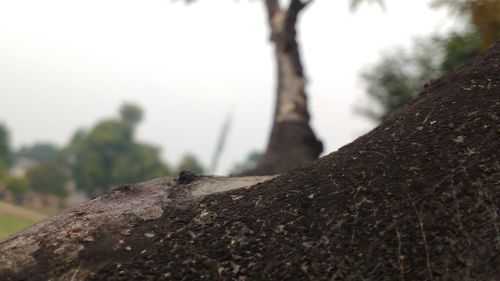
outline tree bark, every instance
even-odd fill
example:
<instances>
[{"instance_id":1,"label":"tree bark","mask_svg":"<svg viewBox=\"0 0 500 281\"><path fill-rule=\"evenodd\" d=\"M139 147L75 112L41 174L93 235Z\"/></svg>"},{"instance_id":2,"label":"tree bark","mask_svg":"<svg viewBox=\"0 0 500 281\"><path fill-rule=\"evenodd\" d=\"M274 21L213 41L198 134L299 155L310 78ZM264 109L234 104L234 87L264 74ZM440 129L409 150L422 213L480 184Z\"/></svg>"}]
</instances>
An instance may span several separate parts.
<instances>
[{"instance_id":1,"label":"tree bark","mask_svg":"<svg viewBox=\"0 0 500 281\"><path fill-rule=\"evenodd\" d=\"M432 83L415 99L386 118L381 125L352 143L310 165L301 167L275 178L258 177L232 178L194 177L182 173L178 178L163 178L136 185L124 185L63 214L49 218L15 235L0 243L0 276L3 280L298 280L497 280L500 275L500 187L500 41L471 64Z\"/></svg>"},{"instance_id":2,"label":"tree bark","mask_svg":"<svg viewBox=\"0 0 500 281\"><path fill-rule=\"evenodd\" d=\"M47 219L0 243L0 280L82 280L91 275L97 268L111 264L117 264L123 261L122 256L138 255L146 248L154 246L156 234L145 231L144 226L154 224L164 213L164 209L171 208L186 211L188 207L208 195L248 187L273 178L271 175L264 177L238 177L234 178L212 177L183 178L166 177L138 184L120 186L107 193L64 213Z\"/></svg>"},{"instance_id":3,"label":"tree bark","mask_svg":"<svg viewBox=\"0 0 500 281\"><path fill-rule=\"evenodd\" d=\"M317 159L322 151L322 144L316 137L309 124L310 118L307 107L307 97L305 91L306 80L300 58L299 49L296 38L296 26L298 15L309 2L305 2L298 0L291 1L288 9L282 9L278 0L266 0L265 4L271 33L271 40L274 44L278 78L276 102L272 129L267 148L257 168L244 174L252 175L279 174L299 165L309 163Z\"/></svg>"}]
</instances>

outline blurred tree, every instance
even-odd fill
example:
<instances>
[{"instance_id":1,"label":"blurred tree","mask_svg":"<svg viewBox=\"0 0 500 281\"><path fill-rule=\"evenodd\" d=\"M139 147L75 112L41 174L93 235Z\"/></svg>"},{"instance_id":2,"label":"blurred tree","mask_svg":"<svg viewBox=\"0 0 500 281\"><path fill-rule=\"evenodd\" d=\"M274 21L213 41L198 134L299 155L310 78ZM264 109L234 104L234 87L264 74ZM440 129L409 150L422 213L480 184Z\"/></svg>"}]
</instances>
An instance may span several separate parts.
<instances>
[{"instance_id":1,"label":"blurred tree","mask_svg":"<svg viewBox=\"0 0 500 281\"><path fill-rule=\"evenodd\" d=\"M39 143L29 146L25 146L18 150L15 154L15 158L27 158L35 161L39 163L43 163L53 161L58 157L59 153L59 149L55 145L48 143Z\"/></svg>"},{"instance_id":2,"label":"blurred tree","mask_svg":"<svg viewBox=\"0 0 500 281\"><path fill-rule=\"evenodd\" d=\"M434 44L429 44L426 42L415 44L416 48L413 53L409 53L402 49L399 49L392 53L384 55L381 61L372 68L362 74L362 77L368 86L367 92L370 98L377 103L378 108L369 107L359 109L361 113L373 119L381 119L389 113L398 108L412 98L422 89L425 82L435 77L435 70L436 62L431 59L435 57L429 54L429 50L432 49Z\"/></svg>"},{"instance_id":3,"label":"blurred tree","mask_svg":"<svg viewBox=\"0 0 500 281\"><path fill-rule=\"evenodd\" d=\"M323 149L321 141L319 141L309 125L310 119L307 103L307 98L305 90L306 80L300 56L298 43L296 37L296 24L300 13L311 1L291 0L288 7L283 7L279 0L264 0L267 13L268 24L271 32L270 38L274 46L274 51L277 68L277 78L276 101L272 129L266 150L257 167L247 173L256 175L281 173L296 166L316 160L319 156Z\"/></svg>"},{"instance_id":4,"label":"blurred tree","mask_svg":"<svg viewBox=\"0 0 500 281\"><path fill-rule=\"evenodd\" d=\"M195 174L199 175L203 175L205 171L204 167L202 165L195 156L191 154L188 154L184 156L180 162L179 166L177 168L177 173L179 173L182 171L189 171L194 173Z\"/></svg>"},{"instance_id":5,"label":"blurred tree","mask_svg":"<svg viewBox=\"0 0 500 281\"><path fill-rule=\"evenodd\" d=\"M9 133L7 128L4 124L0 123L0 180L4 178L7 175L9 167L10 167L12 159L10 146L9 139Z\"/></svg>"},{"instance_id":6,"label":"blurred tree","mask_svg":"<svg viewBox=\"0 0 500 281\"><path fill-rule=\"evenodd\" d=\"M63 158L66 163L67 166L74 166L76 163L76 157L78 153L79 152L83 150L86 144L85 140L86 140L87 133L88 134L86 130L82 129L78 129L73 135L71 139L69 144L67 146L63 148L61 153Z\"/></svg>"},{"instance_id":7,"label":"blurred tree","mask_svg":"<svg viewBox=\"0 0 500 281\"><path fill-rule=\"evenodd\" d=\"M29 190L29 182L26 178L16 177L14 177L10 176L6 178L5 185L7 190L13 194L15 202L19 204L23 202L24 198L24 194Z\"/></svg>"},{"instance_id":8,"label":"blurred tree","mask_svg":"<svg viewBox=\"0 0 500 281\"><path fill-rule=\"evenodd\" d=\"M383 56L380 62L362 74L362 78L367 86L367 92L372 101L376 102L376 108L370 107L360 109L361 113L376 121L383 118L390 112L398 108L415 96L423 89L424 84L430 80L438 77L471 60L482 51L492 45L494 41L500 39L500 0L433 0L433 7L444 7L458 14L460 19L468 26L462 31L455 31L448 34L418 41L414 45L411 51L400 51Z\"/></svg>"},{"instance_id":9,"label":"blurred tree","mask_svg":"<svg viewBox=\"0 0 500 281\"><path fill-rule=\"evenodd\" d=\"M277 69L277 77L276 100L272 128L267 147L257 167L246 174L251 175L278 174L288 170L301 164L312 162L318 158L323 149L321 141L319 141L309 125L310 119L307 103L307 97L305 89L306 79L301 61L298 43L296 37L297 33L296 26L299 15L312 0L292 0L288 1L272 0L263 0L267 14L267 22L271 32L270 39L274 46L274 52ZM382 0L350 0L353 9L363 2L375 2L382 3ZM189 3L195 0L184 0Z\"/></svg>"},{"instance_id":10,"label":"blurred tree","mask_svg":"<svg viewBox=\"0 0 500 281\"><path fill-rule=\"evenodd\" d=\"M467 16L469 20L481 34L479 45L480 50L483 51L490 47L500 36L500 0L434 0L433 5L436 7L444 7L461 14Z\"/></svg>"},{"instance_id":11,"label":"blurred tree","mask_svg":"<svg viewBox=\"0 0 500 281\"><path fill-rule=\"evenodd\" d=\"M411 52L400 49L395 52L384 55L379 63L362 73L362 78L366 84L368 97L376 103L376 107L371 106L359 109L362 114L377 121L381 120L389 113L403 105L424 89L424 84L473 59L480 51L481 38L480 33L476 28L472 27L462 32L452 32L447 35L418 40L413 45Z\"/></svg>"},{"instance_id":12,"label":"blurred tree","mask_svg":"<svg viewBox=\"0 0 500 281\"><path fill-rule=\"evenodd\" d=\"M481 37L480 32L477 30L471 29L464 32L452 32L446 36L438 37L434 40L438 42L438 46L442 51L443 55L438 66L438 71L441 75L454 69L472 60L480 53Z\"/></svg>"},{"instance_id":13,"label":"blurred tree","mask_svg":"<svg viewBox=\"0 0 500 281\"><path fill-rule=\"evenodd\" d=\"M137 106L133 104L125 103L120 109L120 115L123 122L130 125L130 126L134 127L141 121L143 117L143 113L140 107Z\"/></svg>"},{"instance_id":14,"label":"blurred tree","mask_svg":"<svg viewBox=\"0 0 500 281\"><path fill-rule=\"evenodd\" d=\"M120 155L116 158L114 167L111 169L112 181L115 183L136 182L163 176L171 174L169 167L159 159L160 151L158 148L150 145L134 143L130 150L126 153Z\"/></svg>"},{"instance_id":15,"label":"blurred tree","mask_svg":"<svg viewBox=\"0 0 500 281\"><path fill-rule=\"evenodd\" d=\"M245 172L254 169L258 164L263 154L262 152L257 151L253 151L248 154L246 159L242 162L238 163L231 169L230 174L233 175L238 175L245 174Z\"/></svg>"},{"instance_id":16,"label":"blurred tree","mask_svg":"<svg viewBox=\"0 0 500 281\"><path fill-rule=\"evenodd\" d=\"M152 146L135 142L133 138L135 126L142 116L142 111L136 106L127 105L120 110L122 119L118 120L111 119L100 122L88 132L81 130L74 135L70 144L65 150L64 154L71 168L73 178L77 188L84 191L92 197L106 190L113 185L117 185L132 182L141 181L169 174L170 169L159 159L159 149Z\"/></svg>"},{"instance_id":17,"label":"blurred tree","mask_svg":"<svg viewBox=\"0 0 500 281\"><path fill-rule=\"evenodd\" d=\"M69 179L66 173L64 168L54 162L47 162L34 167L28 170L26 176L29 182L30 189L37 192L56 196L61 198L65 198L68 194L68 192L66 188L66 184Z\"/></svg>"}]
</instances>

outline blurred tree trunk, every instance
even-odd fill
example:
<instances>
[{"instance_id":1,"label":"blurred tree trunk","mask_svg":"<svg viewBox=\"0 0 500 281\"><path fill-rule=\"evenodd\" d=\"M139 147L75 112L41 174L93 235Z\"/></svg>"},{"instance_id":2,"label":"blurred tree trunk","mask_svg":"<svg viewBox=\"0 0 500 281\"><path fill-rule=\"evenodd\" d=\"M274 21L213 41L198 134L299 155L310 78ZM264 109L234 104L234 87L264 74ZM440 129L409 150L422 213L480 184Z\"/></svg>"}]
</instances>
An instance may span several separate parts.
<instances>
[{"instance_id":1,"label":"blurred tree trunk","mask_svg":"<svg viewBox=\"0 0 500 281\"><path fill-rule=\"evenodd\" d=\"M299 165L311 162L317 159L322 151L322 144L316 137L309 124L310 118L307 107L307 97L305 91L306 80L301 62L296 36L296 23L299 14L310 1L292 0L287 9L281 8L278 0L266 0L265 5L268 16L268 21L271 31L271 40L274 44L278 78L276 103L272 130L266 151L256 169L250 171L245 174L257 175L281 173Z\"/></svg>"}]
</instances>

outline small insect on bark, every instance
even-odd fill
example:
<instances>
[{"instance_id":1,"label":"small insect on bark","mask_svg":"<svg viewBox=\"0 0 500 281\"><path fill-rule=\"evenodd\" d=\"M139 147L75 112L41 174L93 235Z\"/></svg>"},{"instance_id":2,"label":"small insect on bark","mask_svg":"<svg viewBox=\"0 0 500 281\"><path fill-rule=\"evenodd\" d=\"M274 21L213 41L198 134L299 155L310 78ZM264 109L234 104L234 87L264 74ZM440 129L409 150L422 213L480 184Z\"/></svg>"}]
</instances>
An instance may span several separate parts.
<instances>
[{"instance_id":1,"label":"small insect on bark","mask_svg":"<svg viewBox=\"0 0 500 281\"><path fill-rule=\"evenodd\" d=\"M181 171L178 176L177 181L180 184L188 184L192 182L198 178L198 176L193 173L189 171Z\"/></svg>"}]
</instances>

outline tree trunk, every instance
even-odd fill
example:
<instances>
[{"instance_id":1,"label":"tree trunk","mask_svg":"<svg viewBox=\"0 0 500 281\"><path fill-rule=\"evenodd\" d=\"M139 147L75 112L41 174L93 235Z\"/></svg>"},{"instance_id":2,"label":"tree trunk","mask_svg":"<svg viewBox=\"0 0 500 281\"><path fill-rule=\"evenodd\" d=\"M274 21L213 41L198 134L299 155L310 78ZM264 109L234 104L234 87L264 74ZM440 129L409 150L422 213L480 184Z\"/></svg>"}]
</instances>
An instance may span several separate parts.
<instances>
[{"instance_id":1,"label":"tree trunk","mask_svg":"<svg viewBox=\"0 0 500 281\"><path fill-rule=\"evenodd\" d=\"M185 173L176 178L163 178L140 184L122 186L61 215L49 218L15 235L0 243L0 277L4 280L319 280L499 280L500 272L500 150L500 41L471 64L432 83L415 99L388 116L381 125L352 143L308 166L301 167L279 177L219 178L205 177L197 178Z\"/></svg>"},{"instance_id":2,"label":"tree trunk","mask_svg":"<svg viewBox=\"0 0 500 281\"><path fill-rule=\"evenodd\" d=\"M316 137L309 125L310 118L307 107L307 97L305 93L305 87L306 81L300 59L299 49L296 38L296 24L298 15L308 2L302 2L298 0L291 1L287 11L281 8L278 0L265 0L266 8L268 15L268 20L271 31L271 40L274 44L278 78L277 95L272 130L267 148L257 168L244 174L254 175L275 174L284 172L299 165L309 163L317 159L322 151L322 144Z\"/></svg>"}]
</instances>

